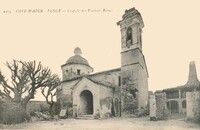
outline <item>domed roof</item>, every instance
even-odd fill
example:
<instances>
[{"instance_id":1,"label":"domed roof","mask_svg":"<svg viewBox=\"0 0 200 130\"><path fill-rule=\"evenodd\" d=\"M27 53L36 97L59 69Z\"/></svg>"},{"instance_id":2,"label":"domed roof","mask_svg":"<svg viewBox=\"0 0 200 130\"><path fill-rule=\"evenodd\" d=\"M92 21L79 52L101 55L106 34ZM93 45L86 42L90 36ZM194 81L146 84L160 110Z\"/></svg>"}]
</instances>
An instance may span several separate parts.
<instances>
[{"instance_id":1,"label":"domed roof","mask_svg":"<svg viewBox=\"0 0 200 130\"><path fill-rule=\"evenodd\" d=\"M66 64L81 64L86 65L90 67L90 66L87 60L81 56L82 53L80 48L78 47L77 46L74 50L74 53L75 55L71 57L67 60Z\"/></svg>"}]
</instances>

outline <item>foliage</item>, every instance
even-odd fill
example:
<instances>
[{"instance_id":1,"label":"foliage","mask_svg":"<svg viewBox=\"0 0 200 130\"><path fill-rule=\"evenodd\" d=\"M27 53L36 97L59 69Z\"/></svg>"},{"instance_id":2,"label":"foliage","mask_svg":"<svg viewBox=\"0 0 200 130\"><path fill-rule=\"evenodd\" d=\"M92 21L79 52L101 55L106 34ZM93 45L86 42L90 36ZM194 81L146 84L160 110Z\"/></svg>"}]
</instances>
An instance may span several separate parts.
<instances>
[{"instance_id":1,"label":"foliage","mask_svg":"<svg viewBox=\"0 0 200 130\"><path fill-rule=\"evenodd\" d=\"M69 108L73 106L72 101L72 96L67 94L65 95L63 94L59 99L59 103L61 104L62 108L61 109L69 107L67 108Z\"/></svg>"},{"instance_id":2,"label":"foliage","mask_svg":"<svg viewBox=\"0 0 200 130\"><path fill-rule=\"evenodd\" d=\"M4 101L0 99L0 123L2 122L3 116L2 118L3 111L3 107L4 109L3 104L4 106Z\"/></svg>"},{"instance_id":3,"label":"foliage","mask_svg":"<svg viewBox=\"0 0 200 130\"><path fill-rule=\"evenodd\" d=\"M8 62L7 61L5 65L7 66L11 73L11 86L8 82L8 81L1 71L0 72L0 84L3 89L2 88L3 91L0 90L0 97L5 98L17 103L22 103L20 104L24 107L26 107L27 103L30 99L34 99L34 95L35 95L37 89L43 87L54 85L57 80L58 76L54 74L52 74L51 70L47 67L43 67L40 61L37 65L36 61L32 61L26 62L14 60L10 63ZM11 92L14 96L14 97L11 96Z\"/></svg>"},{"instance_id":4,"label":"foliage","mask_svg":"<svg viewBox=\"0 0 200 130\"><path fill-rule=\"evenodd\" d=\"M121 110L127 114L138 114L138 110L136 109L138 109L137 94L138 91L135 86L136 86L136 84L133 80L130 75L125 76L122 80L122 87L121 92L124 105L123 106L123 110Z\"/></svg>"},{"instance_id":5,"label":"foliage","mask_svg":"<svg viewBox=\"0 0 200 130\"><path fill-rule=\"evenodd\" d=\"M49 111L49 105L45 102L47 101L29 101L27 105L26 111L29 113L30 113L31 116L35 116L35 113L36 111L44 113L48 111Z\"/></svg>"},{"instance_id":6,"label":"foliage","mask_svg":"<svg viewBox=\"0 0 200 130\"><path fill-rule=\"evenodd\" d=\"M31 117L29 113L27 113L25 109L18 103L10 102L11 101L7 101L5 102L2 104L1 104L3 107L3 111L0 112L2 112L1 115L2 123L7 124L12 124L21 123L25 121L30 121L31 119Z\"/></svg>"}]
</instances>

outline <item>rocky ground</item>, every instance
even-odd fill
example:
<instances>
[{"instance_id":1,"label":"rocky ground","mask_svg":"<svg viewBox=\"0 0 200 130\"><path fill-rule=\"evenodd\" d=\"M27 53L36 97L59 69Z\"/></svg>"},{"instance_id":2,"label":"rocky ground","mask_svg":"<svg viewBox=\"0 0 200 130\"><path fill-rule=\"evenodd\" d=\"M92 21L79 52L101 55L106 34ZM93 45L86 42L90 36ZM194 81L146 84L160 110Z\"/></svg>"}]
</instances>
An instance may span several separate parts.
<instances>
[{"instance_id":1,"label":"rocky ground","mask_svg":"<svg viewBox=\"0 0 200 130\"><path fill-rule=\"evenodd\" d=\"M39 121L33 120L33 121L29 123L25 123L14 125L1 125L0 123L0 129L39 129L43 130L48 129L54 129L77 130L75 129L82 130L97 130L95 129L102 130L145 130L173 130L200 130L200 124L196 124L191 122L185 122L183 118L181 119L172 119L165 121L149 121L149 117L143 117L141 118L113 118L102 120L94 120L74 119L62 119L51 121Z\"/></svg>"}]
</instances>

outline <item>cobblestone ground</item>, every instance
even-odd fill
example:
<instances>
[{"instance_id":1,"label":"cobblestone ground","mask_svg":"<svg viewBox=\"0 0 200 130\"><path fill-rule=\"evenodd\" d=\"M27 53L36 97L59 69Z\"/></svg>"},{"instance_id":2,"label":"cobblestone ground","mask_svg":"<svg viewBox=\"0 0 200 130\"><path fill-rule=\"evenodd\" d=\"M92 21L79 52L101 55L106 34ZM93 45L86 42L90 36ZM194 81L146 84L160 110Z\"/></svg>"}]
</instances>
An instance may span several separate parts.
<instances>
[{"instance_id":1,"label":"cobblestone ground","mask_svg":"<svg viewBox=\"0 0 200 130\"><path fill-rule=\"evenodd\" d=\"M141 118L113 118L102 120L90 120L70 119L64 119L56 121L33 121L30 123L25 123L14 125L7 125L9 126L4 125L0 125L1 130L2 129L36 129L41 130L52 129L61 130L59 129L72 130L99 130L147 130L180 130L200 130L200 125L193 123L189 122L185 122L184 119L173 119L165 121L149 121L149 117L143 117Z\"/></svg>"}]
</instances>

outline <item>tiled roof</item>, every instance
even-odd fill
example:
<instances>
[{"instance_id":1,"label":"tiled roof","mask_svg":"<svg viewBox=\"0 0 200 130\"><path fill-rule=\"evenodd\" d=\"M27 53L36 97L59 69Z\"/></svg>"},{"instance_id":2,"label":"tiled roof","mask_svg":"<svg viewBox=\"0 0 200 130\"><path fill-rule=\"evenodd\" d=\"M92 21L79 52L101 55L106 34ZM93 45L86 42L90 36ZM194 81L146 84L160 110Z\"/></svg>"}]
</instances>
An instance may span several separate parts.
<instances>
[{"instance_id":1,"label":"tiled roof","mask_svg":"<svg viewBox=\"0 0 200 130\"><path fill-rule=\"evenodd\" d=\"M189 85L185 84L185 85L178 86L176 87L163 89L162 91L168 91L181 90L190 90L194 88L200 88L200 85L196 84L192 85ZM156 90L156 92L157 92L157 91Z\"/></svg>"}]
</instances>

